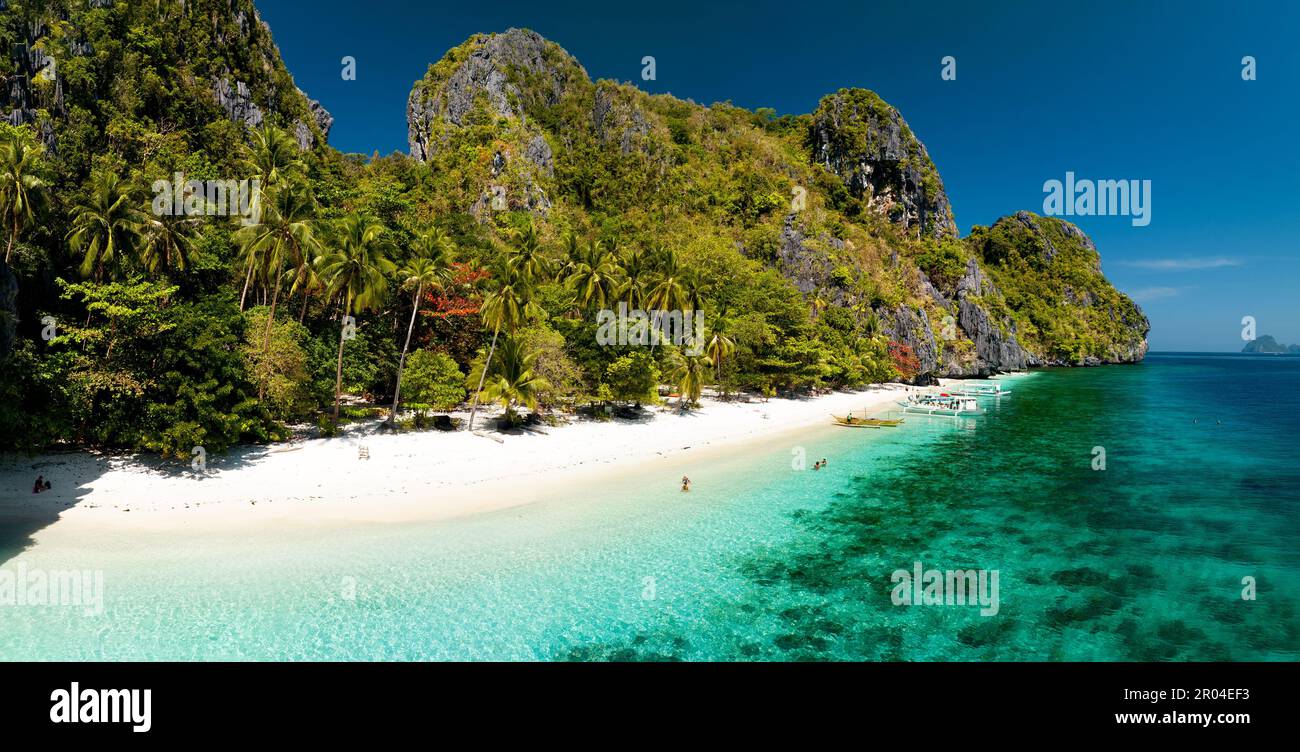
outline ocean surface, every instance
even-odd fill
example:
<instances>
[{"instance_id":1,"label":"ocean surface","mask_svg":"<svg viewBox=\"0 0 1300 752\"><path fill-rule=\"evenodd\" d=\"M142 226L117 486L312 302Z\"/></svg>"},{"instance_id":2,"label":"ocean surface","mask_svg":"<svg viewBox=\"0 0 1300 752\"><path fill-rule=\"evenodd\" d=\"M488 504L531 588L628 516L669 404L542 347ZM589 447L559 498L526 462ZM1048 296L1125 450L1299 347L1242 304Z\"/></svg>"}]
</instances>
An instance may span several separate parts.
<instances>
[{"instance_id":1,"label":"ocean surface","mask_svg":"<svg viewBox=\"0 0 1300 752\"><path fill-rule=\"evenodd\" d=\"M911 416L900 429L819 428L734 453L645 471L537 504L442 523L361 526L240 535L143 533L0 553L0 570L93 568L104 572L103 613L63 606L0 606L0 659L423 660L1060 660L1113 661L1298 660L1300 648L1300 358L1154 354L1138 366L1049 370L1007 380L1011 395L985 402L987 414L959 420ZM998 572L998 611L984 617L978 604L894 605L895 570L913 571L917 561L927 569ZM677 490L682 472L695 480L691 494Z\"/></svg>"}]
</instances>

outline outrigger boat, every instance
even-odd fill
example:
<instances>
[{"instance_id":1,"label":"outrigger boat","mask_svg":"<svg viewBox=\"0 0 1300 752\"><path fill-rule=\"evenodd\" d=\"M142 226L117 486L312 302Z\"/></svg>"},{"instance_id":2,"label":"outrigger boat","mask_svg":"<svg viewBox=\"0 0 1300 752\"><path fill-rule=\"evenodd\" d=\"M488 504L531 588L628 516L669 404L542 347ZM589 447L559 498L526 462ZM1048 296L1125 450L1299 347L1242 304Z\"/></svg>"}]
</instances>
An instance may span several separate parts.
<instances>
[{"instance_id":1,"label":"outrigger boat","mask_svg":"<svg viewBox=\"0 0 1300 752\"><path fill-rule=\"evenodd\" d=\"M937 416L959 417L965 415L973 415L981 412L976 399L972 397L954 395L946 392L941 394L913 395L906 400L897 402L907 412Z\"/></svg>"},{"instance_id":2,"label":"outrigger boat","mask_svg":"<svg viewBox=\"0 0 1300 752\"><path fill-rule=\"evenodd\" d=\"M948 393L956 396L977 397L1000 397L1010 394L1010 389L1003 389L999 386L995 386L991 388L980 385L973 385L969 386L962 386L949 389Z\"/></svg>"},{"instance_id":3,"label":"outrigger boat","mask_svg":"<svg viewBox=\"0 0 1300 752\"><path fill-rule=\"evenodd\" d=\"M857 418L849 416L841 416L831 415L836 425L847 427L869 427L873 428L892 427L896 427L904 422L904 419L897 419Z\"/></svg>"},{"instance_id":4,"label":"outrigger boat","mask_svg":"<svg viewBox=\"0 0 1300 752\"><path fill-rule=\"evenodd\" d=\"M1002 396L1010 393L1010 389L1004 388L1001 382L989 380L970 380L953 385L952 393L967 396Z\"/></svg>"}]
</instances>

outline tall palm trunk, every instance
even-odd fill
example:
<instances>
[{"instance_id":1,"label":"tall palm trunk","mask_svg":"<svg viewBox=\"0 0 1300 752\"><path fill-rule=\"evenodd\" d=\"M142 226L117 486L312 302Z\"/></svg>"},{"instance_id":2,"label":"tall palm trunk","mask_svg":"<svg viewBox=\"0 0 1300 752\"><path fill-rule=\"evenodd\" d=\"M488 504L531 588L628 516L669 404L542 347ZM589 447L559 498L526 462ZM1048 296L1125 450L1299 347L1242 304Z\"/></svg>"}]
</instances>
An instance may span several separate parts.
<instances>
[{"instance_id":1,"label":"tall palm trunk","mask_svg":"<svg viewBox=\"0 0 1300 752\"><path fill-rule=\"evenodd\" d=\"M263 368L266 368L269 356L270 340L276 307L278 300L278 294L281 286L278 279L271 302L271 304L264 335L263 352ZM265 393L266 379L264 378L259 380L259 387L258 398L260 402Z\"/></svg>"},{"instance_id":2,"label":"tall palm trunk","mask_svg":"<svg viewBox=\"0 0 1300 752\"><path fill-rule=\"evenodd\" d=\"M253 272L253 258L250 256L246 277L241 294L240 305L241 312L244 310L246 298L250 284Z\"/></svg>"},{"instance_id":3,"label":"tall palm trunk","mask_svg":"<svg viewBox=\"0 0 1300 752\"><path fill-rule=\"evenodd\" d=\"M476 412L487 371L491 364L500 328L499 323L494 331L494 334L489 352L487 358L484 363L480 378L471 409L467 430L472 431Z\"/></svg>"},{"instance_id":4,"label":"tall palm trunk","mask_svg":"<svg viewBox=\"0 0 1300 752\"><path fill-rule=\"evenodd\" d=\"M341 371L346 329L346 318L341 321L339 346L337 359L336 372L336 397L334 405L333 418L334 427L337 429L338 424L339 408L341 396ZM349 294L346 299L345 311L351 311L351 295Z\"/></svg>"},{"instance_id":5,"label":"tall palm trunk","mask_svg":"<svg viewBox=\"0 0 1300 752\"><path fill-rule=\"evenodd\" d=\"M403 349L400 356L393 403L388 422L389 427L394 425L399 403L401 384L405 358L407 354L413 331L413 327L419 307L422 291L422 282L418 286L413 303L413 308Z\"/></svg>"},{"instance_id":6,"label":"tall palm trunk","mask_svg":"<svg viewBox=\"0 0 1300 752\"><path fill-rule=\"evenodd\" d=\"M13 247L19 232L19 224L15 215L12 231L9 238L5 258L5 263L8 264L10 260Z\"/></svg>"}]
</instances>

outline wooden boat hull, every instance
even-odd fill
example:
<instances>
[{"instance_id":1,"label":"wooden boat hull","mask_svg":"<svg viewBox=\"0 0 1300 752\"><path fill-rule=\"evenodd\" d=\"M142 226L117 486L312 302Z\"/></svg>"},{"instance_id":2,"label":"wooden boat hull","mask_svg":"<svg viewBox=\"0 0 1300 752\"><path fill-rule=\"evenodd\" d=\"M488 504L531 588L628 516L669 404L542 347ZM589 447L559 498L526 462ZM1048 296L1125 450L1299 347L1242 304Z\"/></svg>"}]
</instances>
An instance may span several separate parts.
<instances>
[{"instance_id":1,"label":"wooden boat hull","mask_svg":"<svg viewBox=\"0 0 1300 752\"><path fill-rule=\"evenodd\" d=\"M869 418L857 418L849 419L844 416L832 416L835 424L844 427L876 428L891 427L896 427L904 422L902 418L893 420Z\"/></svg>"}]
</instances>

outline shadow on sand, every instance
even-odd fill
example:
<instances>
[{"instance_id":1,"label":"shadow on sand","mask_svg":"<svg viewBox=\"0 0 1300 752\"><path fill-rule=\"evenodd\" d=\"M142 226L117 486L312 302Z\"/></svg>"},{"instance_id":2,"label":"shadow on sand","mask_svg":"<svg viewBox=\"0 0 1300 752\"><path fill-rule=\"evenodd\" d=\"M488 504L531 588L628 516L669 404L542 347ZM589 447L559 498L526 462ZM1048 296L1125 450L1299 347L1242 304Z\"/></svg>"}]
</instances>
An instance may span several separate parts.
<instances>
[{"instance_id":1,"label":"shadow on sand","mask_svg":"<svg viewBox=\"0 0 1300 752\"><path fill-rule=\"evenodd\" d=\"M190 462L162 459L156 456L125 453L108 453L79 450L29 456L10 454L0 456L0 565L16 557L34 545L34 535L58 520L65 511L80 505L98 506L88 499L97 482L107 473L128 468L138 474L142 494L148 494L150 479L156 477L192 477L195 483L214 482L218 473L251 465L273 452L293 450L295 445L280 445L275 447L251 446L237 447L224 454L205 456L206 472L198 472ZM51 489L38 494L31 492L36 476L42 476L52 484Z\"/></svg>"}]
</instances>

